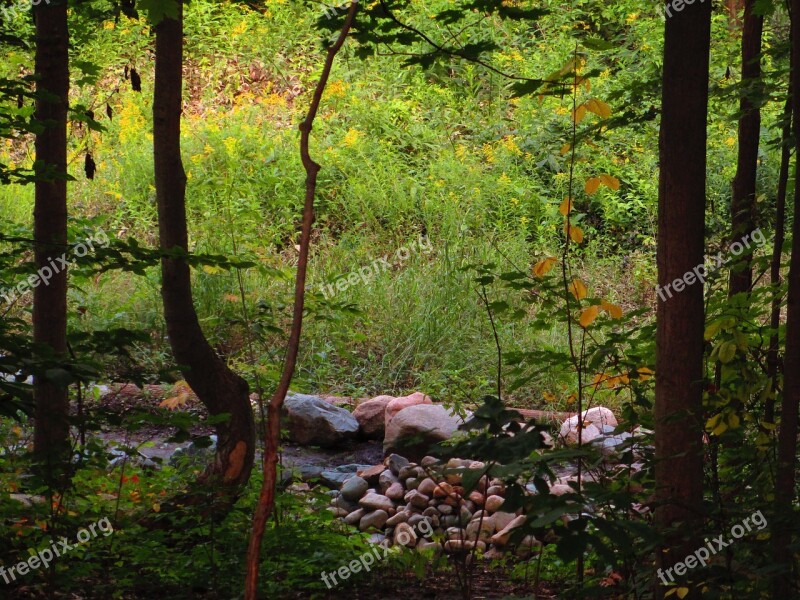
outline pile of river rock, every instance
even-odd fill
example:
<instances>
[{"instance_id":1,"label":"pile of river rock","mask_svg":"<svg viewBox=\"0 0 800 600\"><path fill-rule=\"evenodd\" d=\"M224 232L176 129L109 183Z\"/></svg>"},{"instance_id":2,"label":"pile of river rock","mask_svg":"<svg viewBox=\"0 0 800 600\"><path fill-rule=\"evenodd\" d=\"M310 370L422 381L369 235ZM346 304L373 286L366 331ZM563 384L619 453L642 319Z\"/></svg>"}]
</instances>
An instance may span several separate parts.
<instances>
[{"instance_id":1,"label":"pile of river rock","mask_svg":"<svg viewBox=\"0 0 800 600\"><path fill-rule=\"evenodd\" d=\"M452 459L442 466L434 457L424 457L419 465L393 453L382 464L362 470L344 481L340 490L333 493L331 510L346 522L365 532L374 532L369 541L386 546L399 544L420 549L440 549L452 553L471 551L477 545L487 558L498 557L508 550L514 529L522 525L526 519L518 512L503 511L505 486L501 480L482 477L475 490L469 493L461 486L461 474L451 472L455 469L484 469L484 463L470 460ZM512 548L520 555L526 555L540 544L531 536L526 536ZM573 490L564 483L552 485L551 493L562 494ZM443 468L447 474L439 476ZM434 542L434 537L445 543Z\"/></svg>"},{"instance_id":2,"label":"pile of river rock","mask_svg":"<svg viewBox=\"0 0 800 600\"><path fill-rule=\"evenodd\" d=\"M462 487L462 475L455 470L484 469L484 463L466 459L452 459L444 465L428 455L416 463L393 452L381 464L358 469L355 473L341 474L336 490L332 490L331 510L349 524L371 534L371 542L387 546L402 545L424 549L442 549L448 553L469 552L477 546L487 558L496 558L512 550L519 556L527 556L541 543L532 536L513 535L514 530L525 523L526 518L520 511L512 512L503 510L505 487L502 480L481 477L476 488L469 492ZM616 432L618 424L612 412L604 407L595 407L584 412L582 416L580 441L584 444L595 444L612 463L621 448L628 447L638 433ZM558 437L561 444L576 445L578 441L578 417L573 416L563 422ZM569 484L575 477L563 477L550 486L550 494L561 495L574 491ZM394 414L381 414L390 429L392 422L413 408L404 407ZM528 493L537 493L532 484L527 484ZM547 445L553 444L548 435Z\"/></svg>"}]
</instances>

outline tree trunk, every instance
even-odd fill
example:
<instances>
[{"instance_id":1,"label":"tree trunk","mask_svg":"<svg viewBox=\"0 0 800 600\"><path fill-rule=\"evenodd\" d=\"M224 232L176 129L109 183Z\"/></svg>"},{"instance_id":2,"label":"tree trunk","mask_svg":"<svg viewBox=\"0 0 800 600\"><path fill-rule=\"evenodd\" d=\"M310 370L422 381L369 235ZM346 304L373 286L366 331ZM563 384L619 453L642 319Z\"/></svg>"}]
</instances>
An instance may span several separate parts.
<instances>
[{"instance_id":1,"label":"tree trunk","mask_svg":"<svg viewBox=\"0 0 800 600\"><path fill-rule=\"evenodd\" d=\"M306 117L300 125L301 136L300 147L301 160L306 172L306 180L299 257L296 277L292 323L284 366L279 384L269 403L268 412L268 427L263 465L263 481L253 518L252 528L247 551L244 600L255 600L258 596L258 585L261 545L267 521L273 511L277 479L278 447L279 443L281 410L295 370L302 330L305 295L306 276L314 215L314 202L320 165L311 158L309 146L311 132L336 56L344 44L355 19L358 8L358 0L353 0L337 39L328 49L325 62Z\"/></svg>"},{"instance_id":2,"label":"tree trunk","mask_svg":"<svg viewBox=\"0 0 800 600\"><path fill-rule=\"evenodd\" d=\"M218 494L225 504L236 497L241 487L248 481L254 460L255 428L247 382L231 371L206 340L193 305L190 267L180 256L162 259L162 297L169 340L175 359L182 369L185 379L212 415L230 413L229 421L217 425L218 444L215 459L202 478L208 489ZM189 252L185 202L186 178L180 154L180 123L182 104L182 82L183 36L182 3L179 3L178 19L166 18L156 25L156 55L153 124L156 196L158 209L160 246L162 250L183 253Z\"/></svg>"},{"instance_id":3,"label":"tree trunk","mask_svg":"<svg viewBox=\"0 0 800 600\"><path fill-rule=\"evenodd\" d=\"M666 547L657 553L657 566L665 572L697 547L696 536L703 518L702 504L703 494L702 397L704 311L702 282L696 281L659 298L657 307L655 432L657 524L667 540ZM658 282L662 290L704 263L704 226L706 171L706 152L711 9L709 3L696 3L666 20L661 123L658 234ZM663 598L667 589L658 576L655 580L657 598ZM699 597L699 591L690 585L692 597ZM682 578L674 573L675 582Z\"/></svg>"},{"instance_id":4,"label":"tree trunk","mask_svg":"<svg viewBox=\"0 0 800 600\"><path fill-rule=\"evenodd\" d=\"M754 102L752 98L759 96L761 75L761 50L763 23L763 16L754 13L756 0L746 0L742 36L742 73L738 135L738 151L737 170L733 183L731 210L732 225L731 234L731 244L742 240L745 236L749 238L755 228L756 185L761 118L760 109ZM748 293L752 285L752 251L746 250L739 262L731 271L729 283L729 297L741 293Z\"/></svg>"},{"instance_id":5,"label":"tree trunk","mask_svg":"<svg viewBox=\"0 0 800 600\"><path fill-rule=\"evenodd\" d=\"M725 7L728 14L728 28L732 31L738 29L741 25L741 21L739 17L739 12L742 7L742 0L725 0Z\"/></svg>"},{"instance_id":6,"label":"tree trunk","mask_svg":"<svg viewBox=\"0 0 800 600\"><path fill-rule=\"evenodd\" d=\"M778 444L778 457L776 471L775 498L775 513L772 524L773 556L776 567L781 567L786 570L775 578L773 598L787 598L795 596L792 573L793 567L792 532L796 527L793 511L798 427L798 410L800 406L800 206L795 198L792 245L788 278L788 294L786 328L784 384ZM797 159L800 148L800 97L800 0L791 0L791 77L795 155ZM800 169L795 170L795 190L800 189Z\"/></svg>"},{"instance_id":7,"label":"tree trunk","mask_svg":"<svg viewBox=\"0 0 800 600\"><path fill-rule=\"evenodd\" d=\"M67 251L67 117L69 82L68 48L69 38L66 0L52 0L49 4L41 3L35 7L36 41L35 72L38 77L37 92L47 94L47 98L39 97L36 102L36 121L47 124L35 138L36 172L34 218L35 262L40 274L53 273L48 281L40 280L34 289L33 328L34 342L52 350L57 358L67 353L67 268L54 273L51 265ZM68 394L67 388L37 376L34 383L35 417L34 450L47 463L49 475L54 475L58 464L69 455Z\"/></svg>"},{"instance_id":8,"label":"tree trunk","mask_svg":"<svg viewBox=\"0 0 800 600\"><path fill-rule=\"evenodd\" d=\"M770 281L773 288L773 296L771 304L770 327L773 331L770 340L767 361L767 372L771 385L772 393L765 402L765 414L764 418L767 423L775 424L775 396L779 388L780 359L779 355L780 343L778 331L780 323L782 301L779 290L782 282L781 277L782 250L785 237L785 224L786 202L791 152L792 99L793 94L790 86L783 113L784 120L781 137L781 158L776 205L775 231L770 269Z\"/></svg>"}]
</instances>

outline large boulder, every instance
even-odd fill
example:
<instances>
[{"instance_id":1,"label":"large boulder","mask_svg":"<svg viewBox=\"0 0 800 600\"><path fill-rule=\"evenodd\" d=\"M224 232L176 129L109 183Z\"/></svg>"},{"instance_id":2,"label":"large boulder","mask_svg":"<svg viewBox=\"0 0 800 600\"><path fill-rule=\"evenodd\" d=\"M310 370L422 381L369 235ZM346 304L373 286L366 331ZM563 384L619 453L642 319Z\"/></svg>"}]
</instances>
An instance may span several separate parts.
<instances>
[{"instance_id":1,"label":"large boulder","mask_svg":"<svg viewBox=\"0 0 800 600\"><path fill-rule=\"evenodd\" d=\"M359 424L350 412L335 406L316 396L291 393L287 397L283 407L287 417L287 426L291 440L304 445L316 445L326 447L334 446L348 440L355 438L359 431Z\"/></svg>"},{"instance_id":2,"label":"large boulder","mask_svg":"<svg viewBox=\"0 0 800 600\"><path fill-rule=\"evenodd\" d=\"M387 427L393 418L401 411L413 406L422 405L431 405L432 401L429 397L421 392L416 392L407 396L403 397L394 398L387 404L385 412L385 426Z\"/></svg>"},{"instance_id":3,"label":"large boulder","mask_svg":"<svg viewBox=\"0 0 800 600\"><path fill-rule=\"evenodd\" d=\"M353 413L354 418L357 420L365 437L372 439L382 439L385 429L385 414L387 405L396 398L386 395L382 395L363 402L357 406Z\"/></svg>"},{"instance_id":4,"label":"large boulder","mask_svg":"<svg viewBox=\"0 0 800 600\"><path fill-rule=\"evenodd\" d=\"M585 444L601 436L607 428L616 428L618 424L617 420L612 412L607 408L600 406L584 411L582 420L583 430L581 438L582 443ZM560 437L569 445L575 445L578 441L578 414L564 421L560 430Z\"/></svg>"},{"instance_id":5,"label":"large boulder","mask_svg":"<svg viewBox=\"0 0 800 600\"><path fill-rule=\"evenodd\" d=\"M384 453L397 452L413 460L417 460L424 456L433 444L449 439L457 430L462 421L458 416L441 405L419 404L404 409L395 416L388 424L384 441Z\"/></svg>"}]
</instances>

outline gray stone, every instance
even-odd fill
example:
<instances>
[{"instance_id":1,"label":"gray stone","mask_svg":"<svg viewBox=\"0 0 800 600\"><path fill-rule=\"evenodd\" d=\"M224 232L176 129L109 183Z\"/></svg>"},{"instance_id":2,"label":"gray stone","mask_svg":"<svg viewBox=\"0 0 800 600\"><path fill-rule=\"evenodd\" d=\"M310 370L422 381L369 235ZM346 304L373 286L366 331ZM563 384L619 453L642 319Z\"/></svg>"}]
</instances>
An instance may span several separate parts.
<instances>
[{"instance_id":1,"label":"gray stone","mask_svg":"<svg viewBox=\"0 0 800 600\"><path fill-rule=\"evenodd\" d=\"M404 500L413 506L422 509L426 509L428 506L429 498L416 490L411 490L404 495Z\"/></svg>"},{"instance_id":2,"label":"gray stone","mask_svg":"<svg viewBox=\"0 0 800 600\"><path fill-rule=\"evenodd\" d=\"M384 493L387 497L393 500L397 501L403 498L405 490L400 482L394 482L388 487Z\"/></svg>"},{"instance_id":3,"label":"gray stone","mask_svg":"<svg viewBox=\"0 0 800 600\"><path fill-rule=\"evenodd\" d=\"M387 460L387 465L391 471L395 476L399 476L401 470L410 465L409 460L397 454L391 454Z\"/></svg>"},{"instance_id":4,"label":"gray stone","mask_svg":"<svg viewBox=\"0 0 800 600\"><path fill-rule=\"evenodd\" d=\"M458 416L440 405L420 404L403 409L388 424L384 441L384 452L400 452L412 459L423 456L433 444L449 439L456 433L462 421Z\"/></svg>"},{"instance_id":5,"label":"gray stone","mask_svg":"<svg viewBox=\"0 0 800 600\"><path fill-rule=\"evenodd\" d=\"M286 420L290 438L294 441L301 444L328 447L336 445L356 437L359 431L359 424L352 414L346 410L338 407L316 396L289 393L284 404L284 410L287 416Z\"/></svg>"},{"instance_id":6,"label":"gray stone","mask_svg":"<svg viewBox=\"0 0 800 600\"><path fill-rule=\"evenodd\" d=\"M434 490L436 487L436 483L433 479L429 478L425 478L419 484L416 489L421 493L428 496L432 495Z\"/></svg>"},{"instance_id":7,"label":"gray stone","mask_svg":"<svg viewBox=\"0 0 800 600\"><path fill-rule=\"evenodd\" d=\"M497 495L493 495L486 498L485 505L486 510L491 513L495 512L501 508L504 502L504 498Z\"/></svg>"},{"instance_id":8,"label":"gray stone","mask_svg":"<svg viewBox=\"0 0 800 600\"><path fill-rule=\"evenodd\" d=\"M394 506L391 500L385 496L377 494L367 494L359 500L359 505L364 508L370 510L382 510L388 513L389 509L393 510Z\"/></svg>"},{"instance_id":9,"label":"gray stone","mask_svg":"<svg viewBox=\"0 0 800 600\"><path fill-rule=\"evenodd\" d=\"M369 529L382 529L389 517L388 513L383 510L376 510L369 513L362 517L359 524L359 529L362 531L366 531Z\"/></svg>"},{"instance_id":10,"label":"gray stone","mask_svg":"<svg viewBox=\"0 0 800 600\"><path fill-rule=\"evenodd\" d=\"M389 470L387 468L379 477L379 481L378 486L383 494L390 486L398 481L397 477Z\"/></svg>"},{"instance_id":11,"label":"gray stone","mask_svg":"<svg viewBox=\"0 0 800 600\"><path fill-rule=\"evenodd\" d=\"M360 477L354 476L344 481L341 490L342 496L346 499L354 502L361 498L366 492L369 487L367 481Z\"/></svg>"},{"instance_id":12,"label":"gray stone","mask_svg":"<svg viewBox=\"0 0 800 600\"><path fill-rule=\"evenodd\" d=\"M345 481L353 477L356 473L358 471L364 468L364 465L355 464L339 465L332 469L327 469L321 472L320 477L319 477L324 484L332 488L340 488Z\"/></svg>"},{"instance_id":13,"label":"gray stone","mask_svg":"<svg viewBox=\"0 0 800 600\"><path fill-rule=\"evenodd\" d=\"M406 523L409 519L410 515L411 514L404 510L400 510L395 515L388 519L386 525L389 526L394 527L401 523Z\"/></svg>"},{"instance_id":14,"label":"gray stone","mask_svg":"<svg viewBox=\"0 0 800 600\"><path fill-rule=\"evenodd\" d=\"M423 468L424 467L431 467L438 464L440 460L436 458L431 456L424 456L420 462Z\"/></svg>"},{"instance_id":15,"label":"gray stone","mask_svg":"<svg viewBox=\"0 0 800 600\"><path fill-rule=\"evenodd\" d=\"M168 465L175 467L192 467L205 466L211 462L216 452L217 444L217 436L215 435L201 437L194 441L188 446L184 448L178 448L169 458ZM115 459L112 464L116 463L118 459Z\"/></svg>"},{"instance_id":16,"label":"gray stone","mask_svg":"<svg viewBox=\"0 0 800 600\"><path fill-rule=\"evenodd\" d=\"M513 513L499 511L494 513L493 518L495 522L496 528L499 531L501 531L507 527L517 516Z\"/></svg>"},{"instance_id":17,"label":"gray stone","mask_svg":"<svg viewBox=\"0 0 800 600\"><path fill-rule=\"evenodd\" d=\"M396 528L394 532L393 539L395 545L402 545L413 548L417 542L417 535L412 526L407 523L400 523Z\"/></svg>"},{"instance_id":18,"label":"gray stone","mask_svg":"<svg viewBox=\"0 0 800 600\"><path fill-rule=\"evenodd\" d=\"M362 517L366 515L366 509L360 508L348 514L344 519L345 522L350 525L358 525Z\"/></svg>"},{"instance_id":19,"label":"gray stone","mask_svg":"<svg viewBox=\"0 0 800 600\"><path fill-rule=\"evenodd\" d=\"M346 500L343 496L339 495L331 502L334 507L340 508L345 510L349 513L354 511L358 509L359 505L357 503Z\"/></svg>"}]
</instances>

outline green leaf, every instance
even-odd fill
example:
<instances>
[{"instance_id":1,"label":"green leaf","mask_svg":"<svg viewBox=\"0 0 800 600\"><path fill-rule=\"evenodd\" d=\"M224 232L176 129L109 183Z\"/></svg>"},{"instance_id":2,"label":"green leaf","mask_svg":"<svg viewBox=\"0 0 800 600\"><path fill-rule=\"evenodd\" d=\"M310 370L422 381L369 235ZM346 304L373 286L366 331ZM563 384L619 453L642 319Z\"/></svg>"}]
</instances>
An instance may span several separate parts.
<instances>
[{"instance_id":1,"label":"green leaf","mask_svg":"<svg viewBox=\"0 0 800 600\"><path fill-rule=\"evenodd\" d=\"M719 346L718 355L720 361L724 364L730 363L735 356L737 349L736 343L728 339Z\"/></svg>"},{"instance_id":2,"label":"green leaf","mask_svg":"<svg viewBox=\"0 0 800 600\"><path fill-rule=\"evenodd\" d=\"M148 16L148 20L152 25L156 25L165 18L177 19L178 15L178 2L175 0L139 0L138 4L138 8L145 11Z\"/></svg>"},{"instance_id":3,"label":"green leaf","mask_svg":"<svg viewBox=\"0 0 800 600\"><path fill-rule=\"evenodd\" d=\"M603 51L613 49L617 47L617 44L604 40L600 38L587 38L582 42L583 46L590 50L594 50Z\"/></svg>"}]
</instances>

